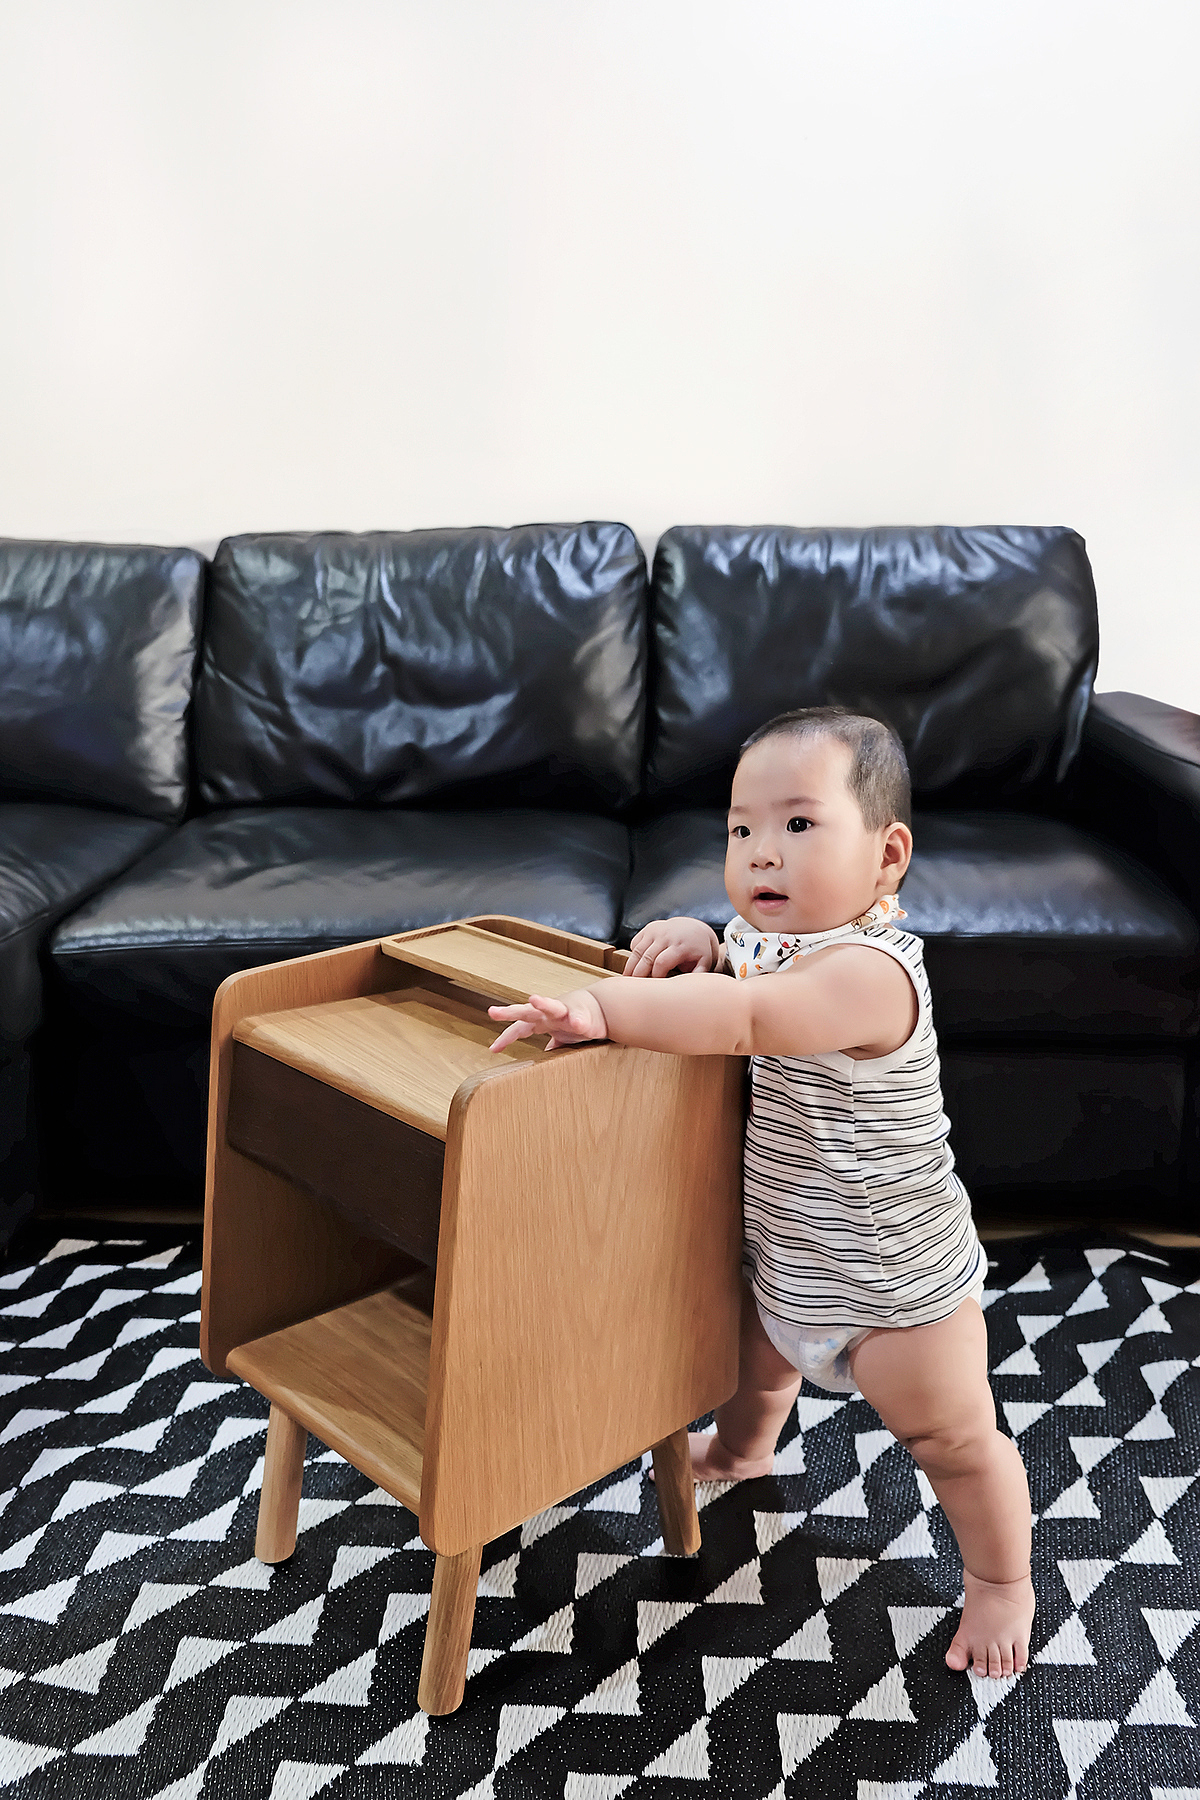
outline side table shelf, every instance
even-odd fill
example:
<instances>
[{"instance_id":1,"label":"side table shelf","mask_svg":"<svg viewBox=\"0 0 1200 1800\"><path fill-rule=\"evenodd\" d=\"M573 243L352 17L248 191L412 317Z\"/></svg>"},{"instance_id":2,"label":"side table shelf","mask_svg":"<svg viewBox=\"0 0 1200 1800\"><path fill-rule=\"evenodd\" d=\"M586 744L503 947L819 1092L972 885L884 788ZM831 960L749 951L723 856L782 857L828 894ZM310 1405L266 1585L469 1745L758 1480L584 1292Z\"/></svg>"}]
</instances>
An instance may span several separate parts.
<instances>
[{"instance_id":1,"label":"side table shelf","mask_svg":"<svg viewBox=\"0 0 1200 1800\"><path fill-rule=\"evenodd\" d=\"M430 1355L431 1317L392 1289L368 1296L236 1348L227 1359L231 1370L408 1508L419 1514Z\"/></svg>"}]
</instances>

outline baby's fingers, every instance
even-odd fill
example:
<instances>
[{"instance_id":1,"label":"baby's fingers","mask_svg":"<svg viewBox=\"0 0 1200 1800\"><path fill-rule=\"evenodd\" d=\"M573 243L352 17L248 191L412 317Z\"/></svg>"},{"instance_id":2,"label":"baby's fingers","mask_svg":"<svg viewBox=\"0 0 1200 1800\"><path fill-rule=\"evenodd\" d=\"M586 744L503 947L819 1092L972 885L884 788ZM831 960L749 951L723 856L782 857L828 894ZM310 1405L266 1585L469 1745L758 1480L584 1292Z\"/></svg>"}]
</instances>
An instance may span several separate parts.
<instances>
[{"instance_id":1,"label":"baby's fingers","mask_svg":"<svg viewBox=\"0 0 1200 1800\"><path fill-rule=\"evenodd\" d=\"M541 1017L563 1018L567 1010L559 1001L531 995L528 1002L505 1005L493 1004L487 1008L489 1016L495 1020L523 1020L531 1022Z\"/></svg>"},{"instance_id":2,"label":"baby's fingers","mask_svg":"<svg viewBox=\"0 0 1200 1800\"><path fill-rule=\"evenodd\" d=\"M526 1021L520 1020L509 1025L490 1045L490 1051L497 1052L506 1048L512 1043L533 1034L535 1030L544 1029L544 1027L535 1027Z\"/></svg>"},{"instance_id":3,"label":"baby's fingers","mask_svg":"<svg viewBox=\"0 0 1200 1800\"><path fill-rule=\"evenodd\" d=\"M489 1016L498 1021L505 1020L513 1021L490 1046L492 1051L497 1051L522 1038L549 1032L561 1026L567 1014L567 1008L559 1001L532 995L528 1003L504 1006L494 1005L488 1008Z\"/></svg>"},{"instance_id":4,"label":"baby's fingers","mask_svg":"<svg viewBox=\"0 0 1200 1800\"><path fill-rule=\"evenodd\" d=\"M654 958L651 973L654 978L663 978L684 964L695 964L695 952L684 944L674 943L666 946Z\"/></svg>"},{"instance_id":5,"label":"baby's fingers","mask_svg":"<svg viewBox=\"0 0 1200 1800\"><path fill-rule=\"evenodd\" d=\"M623 973L639 978L652 978L655 972L656 961L666 948L662 940L656 937L647 942L643 947L638 948L636 943L631 945L631 952Z\"/></svg>"},{"instance_id":6,"label":"baby's fingers","mask_svg":"<svg viewBox=\"0 0 1200 1800\"><path fill-rule=\"evenodd\" d=\"M561 1000L530 994L529 1005L548 1017L564 1021L569 1011Z\"/></svg>"}]
</instances>

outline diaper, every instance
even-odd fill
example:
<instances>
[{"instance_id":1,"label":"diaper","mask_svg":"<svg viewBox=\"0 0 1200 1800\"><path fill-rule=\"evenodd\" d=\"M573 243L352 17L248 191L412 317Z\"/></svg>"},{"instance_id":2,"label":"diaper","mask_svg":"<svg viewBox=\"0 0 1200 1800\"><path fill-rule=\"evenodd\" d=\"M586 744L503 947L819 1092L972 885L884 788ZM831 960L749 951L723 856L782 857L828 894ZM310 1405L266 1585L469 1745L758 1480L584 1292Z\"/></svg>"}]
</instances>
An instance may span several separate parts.
<instances>
[{"instance_id":1,"label":"diaper","mask_svg":"<svg viewBox=\"0 0 1200 1800\"><path fill-rule=\"evenodd\" d=\"M849 1352L877 1326L850 1326L832 1328L798 1325L779 1319L768 1313L756 1299L759 1318L768 1337L776 1349L810 1383L830 1393L856 1394L860 1391L850 1371ZM985 1282L981 1279L966 1297L980 1304Z\"/></svg>"}]
</instances>

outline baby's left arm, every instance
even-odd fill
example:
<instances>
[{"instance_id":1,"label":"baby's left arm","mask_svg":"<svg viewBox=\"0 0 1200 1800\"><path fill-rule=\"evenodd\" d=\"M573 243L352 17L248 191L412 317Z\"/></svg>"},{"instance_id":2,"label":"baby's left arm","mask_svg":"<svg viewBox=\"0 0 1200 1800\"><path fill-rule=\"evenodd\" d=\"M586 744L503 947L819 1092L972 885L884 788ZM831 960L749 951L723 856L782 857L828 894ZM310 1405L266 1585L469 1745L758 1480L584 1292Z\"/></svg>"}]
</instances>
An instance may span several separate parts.
<instances>
[{"instance_id":1,"label":"baby's left arm","mask_svg":"<svg viewBox=\"0 0 1200 1800\"><path fill-rule=\"evenodd\" d=\"M518 1037L551 1032L550 1048L606 1037L620 1043L677 1054L810 1055L849 1049L883 1056L906 1042L916 1023L916 995L907 973L893 957L842 943L800 960L778 977L735 981L714 974L692 973L666 981L608 980L550 1001L533 995L527 1005L489 1008L492 1019L511 1021L492 1046L499 1050Z\"/></svg>"}]
</instances>

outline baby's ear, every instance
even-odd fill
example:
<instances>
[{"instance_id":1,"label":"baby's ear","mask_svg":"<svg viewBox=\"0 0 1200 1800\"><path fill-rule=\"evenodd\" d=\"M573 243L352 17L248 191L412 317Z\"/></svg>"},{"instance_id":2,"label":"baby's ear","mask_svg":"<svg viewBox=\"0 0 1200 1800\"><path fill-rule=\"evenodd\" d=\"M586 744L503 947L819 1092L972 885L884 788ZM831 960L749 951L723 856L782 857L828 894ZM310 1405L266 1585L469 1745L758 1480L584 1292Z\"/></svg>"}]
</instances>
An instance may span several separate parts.
<instances>
[{"instance_id":1,"label":"baby's ear","mask_svg":"<svg viewBox=\"0 0 1200 1800\"><path fill-rule=\"evenodd\" d=\"M902 879L911 859L913 844L912 832L908 826L896 820L887 830L883 844L882 867L890 873L895 873Z\"/></svg>"}]
</instances>

